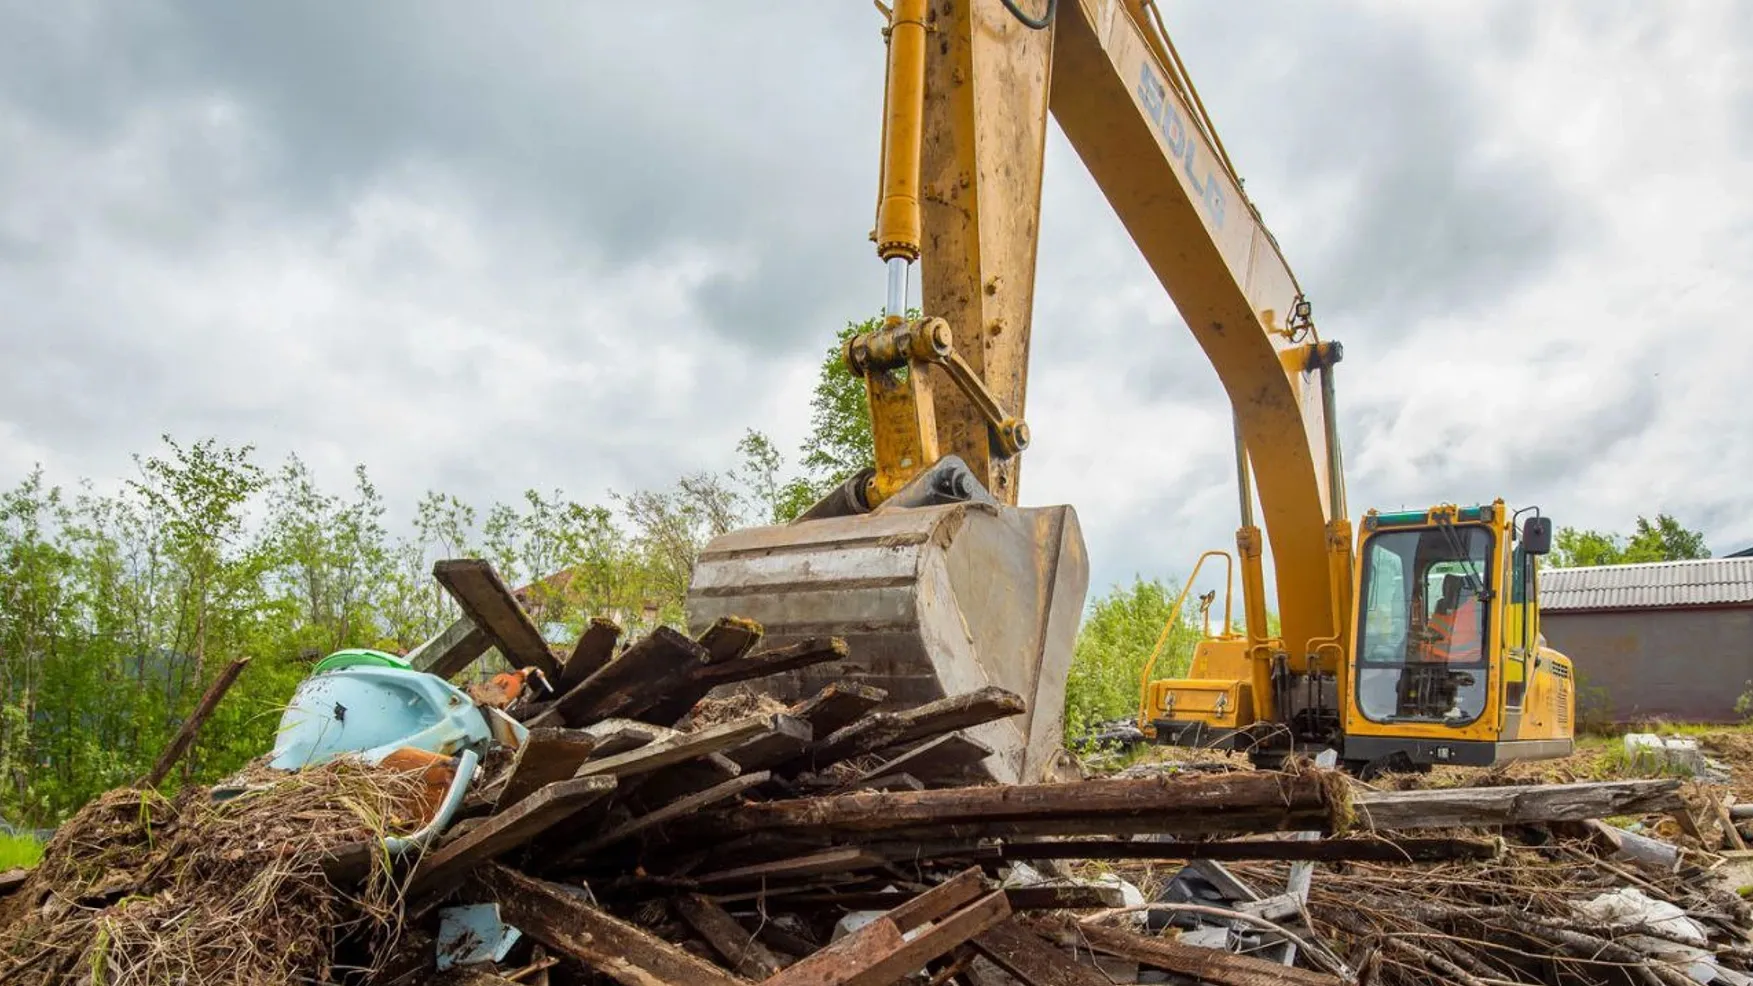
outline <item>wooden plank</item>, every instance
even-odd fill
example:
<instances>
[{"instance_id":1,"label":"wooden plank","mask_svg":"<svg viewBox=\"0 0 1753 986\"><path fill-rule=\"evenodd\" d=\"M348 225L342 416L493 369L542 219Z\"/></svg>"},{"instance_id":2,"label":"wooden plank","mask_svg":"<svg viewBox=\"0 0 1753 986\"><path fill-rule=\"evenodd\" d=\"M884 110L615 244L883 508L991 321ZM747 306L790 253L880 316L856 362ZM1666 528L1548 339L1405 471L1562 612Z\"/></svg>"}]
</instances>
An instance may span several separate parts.
<instances>
[{"instance_id":1,"label":"wooden plank","mask_svg":"<svg viewBox=\"0 0 1753 986\"><path fill-rule=\"evenodd\" d=\"M930 890L890 910L886 915L904 935L920 926L943 917L978 898L986 888L983 873L977 868L967 868L953 877L938 884Z\"/></svg>"},{"instance_id":2,"label":"wooden plank","mask_svg":"<svg viewBox=\"0 0 1753 986\"><path fill-rule=\"evenodd\" d=\"M490 563L481 559L447 559L434 564L433 575L457 603L467 617L488 636L494 647L515 667L536 667L551 682L557 679L561 669L544 638Z\"/></svg>"},{"instance_id":3,"label":"wooden plank","mask_svg":"<svg viewBox=\"0 0 1753 986\"><path fill-rule=\"evenodd\" d=\"M616 786L613 777L578 778L549 785L511 808L492 816L462 836L440 846L438 850L420 861L412 879L409 892L434 892L448 888L477 866L527 843L585 806L607 796Z\"/></svg>"},{"instance_id":4,"label":"wooden plank","mask_svg":"<svg viewBox=\"0 0 1753 986\"><path fill-rule=\"evenodd\" d=\"M1103 886L1065 885L1002 888L1013 911L1099 909L1123 907L1123 895L1117 887ZM833 906L854 910L885 910L899 906L917 897L918 893L904 890L853 892L788 894L784 899L787 905Z\"/></svg>"},{"instance_id":5,"label":"wooden plank","mask_svg":"<svg viewBox=\"0 0 1753 986\"><path fill-rule=\"evenodd\" d=\"M613 659L616 646L623 632L619 625L605 618L593 617L574 645L562 666L560 674L554 686L556 692L563 694L605 666Z\"/></svg>"},{"instance_id":6,"label":"wooden plank","mask_svg":"<svg viewBox=\"0 0 1753 986\"><path fill-rule=\"evenodd\" d=\"M717 665L744 657L761 639L764 630L756 622L736 617L721 617L696 639L707 654L706 665ZM689 683L678 686L676 690L640 713L641 718L664 724L675 724L686 717L701 700L707 697L712 688L709 684Z\"/></svg>"},{"instance_id":7,"label":"wooden plank","mask_svg":"<svg viewBox=\"0 0 1753 986\"><path fill-rule=\"evenodd\" d=\"M752 771L746 771L724 754L717 753L665 768L647 775L637 788L639 801L647 805L659 805L688 796Z\"/></svg>"},{"instance_id":8,"label":"wooden plank","mask_svg":"<svg viewBox=\"0 0 1753 986\"><path fill-rule=\"evenodd\" d=\"M1677 779L1372 792L1361 792L1352 799L1359 827L1389 830L1511 825L1665 812L1683 806Z\"/></svg>"},{"instance_id":9,"label":"wooden plank","mask_svg":"<svg viewBox=\"0 0 1753 986\"><path fill-rule=\"evenodd\" d=\"M760 980L778 973L787 963L759 941L717 903L702 895L689 893L671 901L677 914L705 940L738 973L750 979Z\"/></svg>"},{"instance_id":10,"label":"wooden plank","mask_svg":"<svg viewBox=\"0 0 1753 986\"><path fill-rule=\"evenodd\" d=\"M871 753L894 744L906 727L895 713L878 711L870 714L812 744L801 757L781 767L781 771L820 770L851 758Z\"/></svg>"},{"instance_id":11,"label":"wooden plank","mask_svg":"<svg viewBox=\"0 0 1753 986\"><path fill-rule=\"evenodd\" d=\"M1011 916L1004 894L995 891L952 913L935 924L918 924L919 931L910 938L899 938L906 930L893 917L892 912L763 982L768 986L890 986ZM947 883L916 899L915 905L947 887Z\"/></svg>"},{"instance_id":12,"label":"wooden plank","mask_svg":"<svg viewBox=\"0 0 1753 986\"><path fill-rule=\"evenodd\" d=\"M760 624L752 620L732 616L719 618L698 637L697 641L709 652L708 664L720 664L746 656L762 639L764 631Z\"/></svg>"},{"instance_id":13,"label":"wooden plank","mask_svg":"<svg viewBox=\"0 0 1753 986\"><path fill-rule=\"evenodd\" d=\"M814 740L813 729L807 721L788 714L775 715L773 731L750 740L729 751L726 755L745 770L764 770L794 759L803 753Z\"/></svg>"},{"instance_id":14,"label":"wooden plank","mask_svg":"<svg viewBox=\"0 0 1753 986\"><path fill-rule=\"evenodd\" d=\"M494 803L495 811L503 811L549 784L571 778L596 748L596 738L586 731L551 727L530 729L527 739L516 752L509 774Z\"/></svg>"},{"instance_id":15,"label":"wooden plank","mask_svg":"<svg viewBox=\"0 0 1753 986\"><path fill-rule=\"evenodd\" d=\"M746 986L744 981L699 958L593 906L559 885L531 878L501 865L491 864L483 869L475 881L483 895L499 903L505 921L553 950L627 986Z\"/></svg>"},{"instance_id":16,"label":"wooden plank","mask_svg":"<svg viewBox=\"0 0 1753 986\"><path fill-rule=\"evenodd\" d=\"M1070 822L1066 827L1088 826L1170 833L1246 832L1318 828L1328 824L1325 781L1318 771L1289 776L1259 771L1028 785L972 787L912 792L869 792L772 802L733 809L711 819L711 829L727 835L803 831L838 837L907 830L956 828L955 837L973 837L981 827L1015 827L1018 822Z\"/></svg>"},{"instance_id":17,"label":"wooden plank","mask_svg":"<svg viewBox=\"0 0 1753 986\"><path fill-rule=\"evenodd\" d=\"M660 626L649 635L630 645L616 658L561 696L554 708L531 723L537 725L584 725L593 720L612 717L632 717L687 680L690 672L703 666L708 654L698 643L673 629Z\"/></svg>"},{"instance_id":18,"label":"wooden plank","mask_svg":"<svg viewBox=\"0 0 1753 986\"><path fill-rule=\"evenodd\" d=\"M1082 941L1086 947L1218 986L1341 986L1342 981L1333 975L1291 967L1218 949L1187 945L1160 938L1149 938L1128 932L1086 923L1068 927L1064 934L1067 945Z\"/></svg>"},{"instance_id":19,"label":"wooden plank","mask_svg":"<svg viewBox=\"0 0 1753 986\"><path fill-rule=\"evenodd\" d=\"M618 755L588 761L578 769L577 776L612 774L618 777L634 776L731 748L749 739L773 729L774 717L758 715L716 725L693 733L680 734L648 744Z\"/></svg>"},{"instance_id":20,"label":"wooden plank","mask_svg":"<svg viewBox=\"0 0 1753 986\"><path fill-rule=\"evenodd\" d=\"M155 787L164 780L193 743L202 726L251 660L246 657L235 660L219 673L203 694L192 712L183 722L171 741L161 753L150 772L135 784L140 787Z\"/></svg>"},{"instance_id":21,"label":"wooden plank","mask_svg":"<svg viewBox=\"0 0 1753 986\"><path fill-rule=\"evenodd\" d=\"M851 973L869 968L906 945L901 933L888 919L878 918L854 932L800 960L785 970L762 981L762 986L846 986Z\"/></svg>"},{"instance_id":22,"label":"wooden plank","mask_svg":"<svg viewBox=\"0 0 1753 986\"><path fill-rule=\"evenodd\" d=\"M405 657L413 668L448 679L453 678L476 660L491 647L491 641L485 632L479 629L469 617L465 616L455 621L447 628L414 649Z\"/></svg>"},{"instance_id":23,"label":"wooden plank","mask_svg":"<svg viewBox=\"0 0 1753 986\"><path fill-rule=\"evenodd\" d=\"M849 872L884 867L890 862L885 856L850 847L827 850L802 856L754 864L706 873L694 878L694 882L702 886L732 884L753 881L775 881Z\"/></svg>"},{"instance_id":24,"label":"wooden plank","mask_svg":"<svg viewBox=\"0 0 1753 986\"><path fill-rule=\"evenodd\" d=\"M1160 841L1104 839L1091 840L1013 841L990 847L967 843L966 848L1005 862L1048 859L1099 860L1121 859L1160 860L1291 861L1408 863L1459 860L1492 860L1502 856L1503 844L1497 840L1431 839L1329 839L1317 841L1291 841L1275 839ZM956 858L963 853L952 846L930 852L923 858Z\"/></svg>"},{"instance_id":25,"label":"wooden plank","mask_svg":"<svg viewBox=\"0 0 1753 986\"><path fill-rule=\"evenodd\" d=\"M989 686L969 693L950 696L898 713L898 718L905 728L896 743L912 743L1026 712L1026 704L1020 696L1000 688Z\"/></svg>"},{"instance_id":26,"label":"wooden plank","mask_svg":"<svg viewBox=\"0 0 1753 986\"><path fill-rule=\"evenodd\" d=\"M1722 802L1709 792L1705 791L1705 797L1716 815L1723 833L1726 849L1744 851L1748 848L1744 840L1736 828L1728 809Z\"/></svg>"},{"instance_id":27,"label":"wooden plank","mask_svg":"<svg viewBox=\"0 0 1753 986\"><path fill-rule=\"evenodd\" d=\"M864 787L877 780L898 773L906 773L925 781L954 777L983 761L993 753L992 747L957 732L935 738L868 771L846 786L849 790Z\"/></svg>"},{"instance_id":28,"label":"wooden plank","mask_svg":"<svg viewBox=\"0 0 1753 986\"><path fill-rule=\"evenodd\" d=\"M711 665L697 671L693 679L698 683L715 687L805 668L835 660L845 660L850 653L845 641L836 637L806 639L785 647L772 649L748 656Z\"/></svg>"},{"instance_id":29,"label":"wooden plank","mask_svg":"<svg viewBox=\"0 0 1753 986\"><path fill-rule=\"evenodd\" d=\"M581 857L698 810L706 806L733 798L766 781L769 776L764 772L756 772L736 777L717 785L668 803L657 809L632 819L582 843L562 857L563 862Z\"/></svg>"},{"instance_id":30,"label":"wooden plank","mask_svg":"<svg viewBox=\"0 0 1753 986\"><path fill-rule=\"evenodd\" d=\"M972 946L981 954L1026 986L1110 986L1109 979L1091 968L1079 964L1063 951L1013 920L1007 920L996 925L972 939Z\"/></svg>"},{"instance_id":31,"label":"wooden plank","mask_svg":"<svg viewBox=\"0 0 1753 986\"><path fill-rule=\"evenodd\" d=\"M888 697L885 690L861 683L841 681L833 683L823 688L810 698L796 704L787 710L789 714L808 723L816 736L825 737L851 724L879 706Z\"/></svg>"},{"instance_id":32,"label":"wooden plank","mask_svg":"<svg viewBox=\"0 0 1753 986\"><path fill-rule=\"evenodd\" d=\"M596 738L596 748L592 756L600 758L627 752L656 741L670 739L684 735L678 731L670 728L629 719L613 718L595 722L581 729Z\"/></svg>"}]
</instances>

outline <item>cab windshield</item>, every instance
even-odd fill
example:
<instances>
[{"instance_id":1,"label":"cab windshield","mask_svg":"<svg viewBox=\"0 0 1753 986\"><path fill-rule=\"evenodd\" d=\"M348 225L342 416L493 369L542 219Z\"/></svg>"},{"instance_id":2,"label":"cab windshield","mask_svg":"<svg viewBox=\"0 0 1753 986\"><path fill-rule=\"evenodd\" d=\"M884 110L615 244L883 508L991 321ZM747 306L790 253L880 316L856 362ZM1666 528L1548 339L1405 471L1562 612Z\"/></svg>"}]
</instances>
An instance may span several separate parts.
<instances>
[{"instance_id":1,"label":"cab windshield","mask_svg":"<svg viewBox=\"0 0 1753 986\"><path fill-rule=\"evenodd\" d=\"M1379 532L1366 541L1361 597L1363 602L1357 659L1359 704L1364 714L1375 722L1426 721L1463 725L1483 714L1487 693L1487 614L1489 609L1492 535L1481 526L1445 526Z\"/></svg>"}]
</instances>

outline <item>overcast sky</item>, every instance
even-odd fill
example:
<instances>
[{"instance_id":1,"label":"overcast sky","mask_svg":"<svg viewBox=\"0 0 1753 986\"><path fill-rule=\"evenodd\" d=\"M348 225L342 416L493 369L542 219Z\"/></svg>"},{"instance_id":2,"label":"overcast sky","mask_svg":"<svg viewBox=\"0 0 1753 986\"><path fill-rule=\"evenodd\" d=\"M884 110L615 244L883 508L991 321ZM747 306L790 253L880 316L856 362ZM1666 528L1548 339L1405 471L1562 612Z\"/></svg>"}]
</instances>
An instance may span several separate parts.
<instances>
[{"instance_id":1,"label":"overcast sky","mask_svg":"<svg viewBox=\"0 0 1753 986\"><path fill-rule=\"evenodd\" d=\"M752 426L792 449L804 434L814 369L838 324L879 308L884 278L870 246L882 56L877 15L865 0L718 2L324 3L0 0L0 482L10 484L40 462L54 480L116 480L161 433L255 443L270 462L294 450L337 488L362 461L404 518L421 490L439 488L484 505L535 485L589 499L732 463L735 441ZM1170 26L1244 179L1313 301L1323 334L1346 344L1340 393L1352 510L1509 497L1572 525L1627 529L1637 513L1672 512L1723 553L1753 544L1753 327L1753 113L1753 3L1719 2L1241 2L1165 3ZM1047 165L1024 501L1075 503L1090 543L1095 583L1183 571L1199 549L1231 545L1235 518L1228 406L1212 372L1074 155L1055 131Z\"/></svg>"}]
</instances>

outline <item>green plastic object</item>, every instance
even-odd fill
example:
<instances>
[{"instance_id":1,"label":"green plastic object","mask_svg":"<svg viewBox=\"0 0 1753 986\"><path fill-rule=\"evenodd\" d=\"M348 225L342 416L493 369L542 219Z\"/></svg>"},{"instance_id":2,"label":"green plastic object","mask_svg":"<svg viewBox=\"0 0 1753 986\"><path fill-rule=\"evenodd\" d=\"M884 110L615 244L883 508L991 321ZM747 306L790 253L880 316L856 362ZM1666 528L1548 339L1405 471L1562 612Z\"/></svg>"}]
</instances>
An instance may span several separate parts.
<instances>
[{"instance_id":1,"label":"green plastic object","mask_svg":"<svg viewBox=\"0 0 1753 986\"><path fill-rule=\"evenodd\" d=\"M410 663L403 658L381 651L360 648L337 651L320 661L313 670L313 674L317 674L359 666L381 667L408 670L412 669Z\"/></svg>"}]
</instances>

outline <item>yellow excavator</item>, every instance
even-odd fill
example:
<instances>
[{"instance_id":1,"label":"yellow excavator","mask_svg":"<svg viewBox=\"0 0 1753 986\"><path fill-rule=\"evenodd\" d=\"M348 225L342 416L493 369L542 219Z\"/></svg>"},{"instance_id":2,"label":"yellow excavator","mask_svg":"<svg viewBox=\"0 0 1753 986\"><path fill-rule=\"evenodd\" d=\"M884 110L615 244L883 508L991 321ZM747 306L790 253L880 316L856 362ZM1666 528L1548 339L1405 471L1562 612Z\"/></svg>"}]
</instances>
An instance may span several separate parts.
<instances>
[{"instance_id":1,"label":"yellow excavator","mask_svg":"<svg viewBox=\"0 0 1753 986\"><path fill-rule=\"evenodd\" d=\"M1365 514L1356 539L1346 509L1333 379L1343 348L1317 331L1310 305L1238 178L1151 0L880 0L887 51L879 207L872 237L887 274L884 324L847 344L846 363L867 385L876 461L790 524L732 532L707 545L688 593L691 625L734 614L759 620L775 643L828 633L848 639L851 662L799 671L783 686L793 699L839 679L881 686L900 705L996 684L1025 698L1027 713L974 731L996 751L985 766L1000 781L1034 781L1053 774L1059 760L1065 683L1087 588L1089 561L1071 506L1018 507L1019 457L1030 442L1024 415L1045 141L1051 112L1217 371L1234 409L1241 520L1234 557L1218 551L1242 589L1242 630L1236 630L1226 594L1224 627L1197 646L1188 678L1141 681L1140 728L1157 742L1242 749L1265 762L1305 749L1334 748L1349 766L1486 764L1571 751L1572 665L1539 637L1535 557L1550 549L1550 519L1502 504ZM1269 635L1263 554L1271 546L1281 629ZM912 269L919 268L921 318L908 318Z\"/></svg>"}]
</instances>

